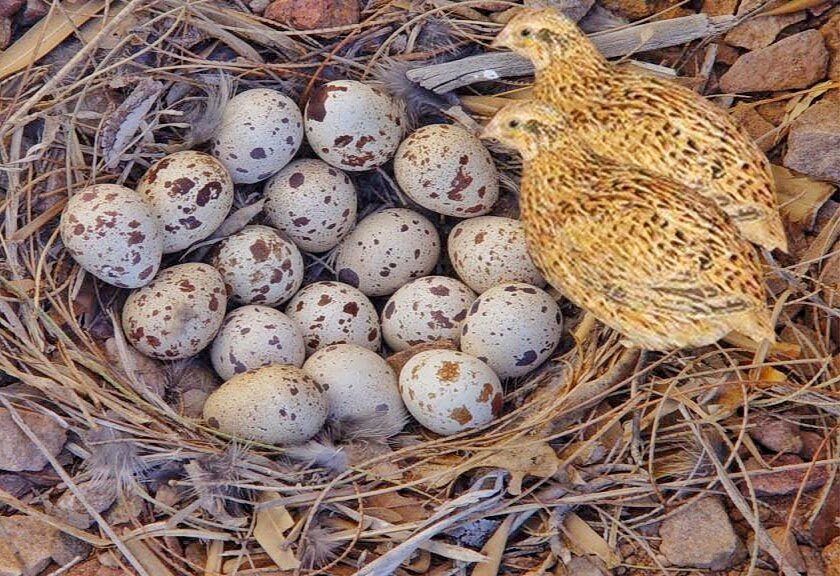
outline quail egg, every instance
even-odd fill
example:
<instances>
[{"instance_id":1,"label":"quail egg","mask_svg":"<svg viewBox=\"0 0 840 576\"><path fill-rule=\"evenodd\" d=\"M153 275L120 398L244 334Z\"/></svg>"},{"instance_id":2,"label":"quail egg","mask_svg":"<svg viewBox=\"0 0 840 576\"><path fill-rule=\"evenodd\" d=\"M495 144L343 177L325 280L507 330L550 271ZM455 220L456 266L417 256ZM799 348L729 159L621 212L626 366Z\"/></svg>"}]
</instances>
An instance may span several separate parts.
<instances>
[{"instance_id":1,"label":"quail egg","mask_svg":"<svg viewBox=\"0 0 840 576\"><path fill-rule=\"evenodd\" d=\"M414 418L427 429L442 435L450 435L489 423L500 414L503 404L503 393L499 378L487 365L474 356L460 352L448 350L433 350L419 353L410 359L399 373L399 388L405 405Z\"/></svg>"},{"instance_id":2,"label":"quail egg","mask_svg":"<svg viewBox=\"0 0 840 576\"><path fill-rule=\"evenodd\" d=\"M478 216L489 213L498 198L499 187L497 171L491 156L479 139L460 126L436 124L421 127L402 142L396 154L394 162L394 174L401 189L413 200L425 208L444 215L465 218Z\"/></svg>"},{"instance_id":3,"label":"quail egg","mask_svg":"<svg viewBox=\"0 0 840 576\"><path fill-rule=\"evenodd\" d=\"M233 97L224 108L220 125L212 142L212 154L217 157L228 170L234 183L253 183L267 179L289 163L299 149L303 139L302 116L298 107L290 98L275 90L259 88L247 90Z\"/></svg>"},{"instance_id":4,"label":"quail egg","mask_svg":"<svg viewBox=\"0 0 840 576\"><path fill-rule=\"evenodd\" d=\"M360 221L356 227L339 245L335 265L339 280L359 288L367 296L382 296L391 294L412 279L430 274L436 265L440 252L440 240L434 225L423 216L411 210L400 208L390 208L373 214Z\"/></svg>"},{"instance_id":5,"label":"quail egg","mask_svg":"<svg viewBox=\"0 0 840 576\"><path fill-rule=\"evenodd\" d=\"M480 294L495 285L506 282L522 282L541 287L546 285L545 281L529 255L521 222L508 218L493 216L483 216L461 222L452 229L448 238L448 252L453 266L459 277L471 288Z\"/></svg>"},{"instance_id":6,"label":"quail egg","mask_svg":"<svg viewBox=\"0 0 840 576\"><path fill-rule=\"evenodd\" d=\"M547 360L556 347L562 334L563 320L558 304L544 291L534 286L520 283L509 283L496 286L481 294L474 302L461 326L461 349L465 352L474 355L484 361L502 378L511 378L525 375Z\"/></svg>"},{"instance_id":7,"label":"quail egg","mask_svg":"<svg viewBox=\"0 0 840 576\"><path fill-rule=\"evenodd\" d=\"M275 228L259 225L249 225L219 243L211 258L211 264L221 273L230 296L235 302L245 304L257 303L267 305L281 304L289 299L302 285L304 273L304 265L302 257L295 244L283 238Z\"/></svg>"},{"instance_id":8,"label":"quail egg","mask_svg":"<svg viewBox=\"0 0 840 576\"><path fill-rule=\"evenodd\" d=\"M352 80L336 80L323 85L313 92L305 108L305 129L307 140L317 155L331 165L348 171L363 171L382 165L393 156L403 136L406 121L404 108L394 99L375 86Z\"/></svg>"},{"instance_id":9,"label":"quail egg","mask_svg":"<svg viewBox=\"0 0 840 576\"><path fill-rule=\"evenodd\" d=\"M305 349L302 334L297 324L280 311L269 307L257 305L250 305L235 309L227 315L211 347L210 357L214 368L221 378L226 380L239 373L270 364L285 364L300 367L305 359Z\"/></svg>"},{"instance_id":10,"label":"quail egg","mask_svg":"<svg viewBox=\"0 0 840 576\"><path fill-rule=\"evenodd\" d=\"M106 283L122 288L135 288L145 285L153 279L160 266L163 246L162 234L151 208L143 199L131 189L113 184L96 184L83 189L72 196L63 211L60 224L60 232L63 243L75 261L85 270Z\"/></svg>"},{"instance_id":11,"label":"quail egg","mask_svg":"<svg viewBox=\"0 0 840 576\"><path fill-rule=\"evenodd\" d=\"M381 336L379 320L376 310L368 298L356 288L339 282L324 281L310 284L299 291L288 303L285 310L288 317L297 323L303 335L307 353L311 354L324 347L335 344L346 343L356 344L371 350L378 350L381 342Z\"/></svg>"},{"instance_id":12,"label":"quail egg","mask_svg":"<svg viewBox=\"0 0 840 576\"><path fill-rule=\"evenodd\" d=\"M226 296L224 283L218 272L209 265L198 263L185 263L162 270L150 284L131 293L124 304L122 315L122 326L128 341L143 354L155 358L173 360L194 356L211 342L221 326L225 313Z\"/></svg>"},{"instance_id":13,"label":"quail egg","mask_svg":"<svg viewBox=\"0 0 840 576\"><path fill-rule=\"evenodd\" d=\"M265 209L270 223L283 232L304 251L317 253L332 249L352 228L356 218L357 200L355 187L347 175L340 170L316 159L295 160L273 177L266 185L264 192L266 200Z\"/></svg>"},{"instance_id":14,"label":"quail egg","mask_svg":"<svg viewBox=\"0 0 840 576\"><path fill-rule=\"evenodd\" d=\"M329 406L329 418L338 421L364 422L394 434L400 431L407 416L397 385L397 375L385 360L373 351L354 344L337 344L320 349L306 361L302 370L325 388Z\"/></svg>"},{"instance_id":15,"label":"quail egg","mask_svg":"<svg viewBox=\"0 0 840 576\"><path fill-rule=\"evenodd\" d=\"M328 405L324 388L297 367L285 365L269 365L235 375L209 396L204 404L203 413L208 426L234 436L268 444L294 444L307 441L317 433L326 421Z\"/></svg>"},{"instance_id":16,"label":"quail egg","mask_svg":"<svg viewBox=\"0 0 840 576\"><path fill-rule=\"evenodd\" d=\"M458 342L460 335L460 326L477 295L465 285L452 278L441 276L428 276L411 281L400 288L388 301L384 307L381 320L383 336L388 346L393 350L398 352L419 344L436 340L449 339Z\"/></svg>"}]
</instances>

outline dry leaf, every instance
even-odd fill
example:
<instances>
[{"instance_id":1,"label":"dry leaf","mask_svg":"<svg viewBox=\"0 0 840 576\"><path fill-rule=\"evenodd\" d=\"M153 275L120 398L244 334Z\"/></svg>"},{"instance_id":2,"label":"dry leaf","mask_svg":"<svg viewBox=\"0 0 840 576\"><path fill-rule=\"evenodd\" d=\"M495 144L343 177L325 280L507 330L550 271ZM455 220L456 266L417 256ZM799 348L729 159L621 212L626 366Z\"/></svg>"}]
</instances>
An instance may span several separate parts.
<instances>
[{"instance_id":1,"label":"dry leaf","mask_svg":"<svg viewBox=\"0 0 840 576\"><path fill-rule=\"evenodd\" d=\"M477 565L474 569L471 576L496 576L499 570L504 551L506 547L511 527L516 516L513 514L508 514L489 539L482 548L481 552L489 557L487 562Z\"/></svg>"},{"instance_id":2,"label":"dry leaf","mask_svg":"<svg viewBox=\"0 0 840 576\"><path fill-rule=\"evenodd\" d=\"M569 540L582 551L588 554L597 556L605 563L608 569L612 569L618 566L621 562L621 558L605 540L574 512L570 512L565 517L561 529Z\"/></svg>"},{"instance_id":3,"label":"dry leaf","mask_svg":"<svg viewBox=\"0 0 840 576\"><path fill-rule=\"evenodd\" d=\"M294 570L300 567L300 562L294 555L284 534L296 524L285 507L279 505L261 509L257 512L255 528L253 532L254 537L259 544L281 570ZM260 503L267 503L281 498L278 494L263 492L258 499Z\"/></svg>"},{"instance_id":4,"label":"dry leaf","mask_svg":"<svg viewBox=\"0 0 840 576\"><path fill-rule=\"evenodd\" d=\"M124 152L129 146L144 123L144 118L155 103L163 88L163 83L146 78L138 82L131 94L127 97L113 113L108 115L102 126L99 139L99 144L107 168L114 168L120 161Z\"/></svg>"},{"instance_id":5,"label":"dry leaf","mask_svg":"<svg viewBox=\"0 0 840 576\"><path fill-rule=\"evenodd\" d=\"M372 515L396 524L417 522L427 519L430 515L423 502L418 499L403 496L395 491L375 495L365 498L365 510Z\"/></svg>"},{"instance_id":6,"label":"dry leaf","mask_svg":"<svg viewBox=\"0 0 840 576\"><path fill-rule=\"evenodd\" d=\"M818 212L823 205L833 194L834 186L826 182L817 181L804 176L797 175L783 167L772 164L772 169L777 191L777 196L780 207L780 211L785 219L790 222L806 228L812 227Z\"/></svg>"}]
</instances>

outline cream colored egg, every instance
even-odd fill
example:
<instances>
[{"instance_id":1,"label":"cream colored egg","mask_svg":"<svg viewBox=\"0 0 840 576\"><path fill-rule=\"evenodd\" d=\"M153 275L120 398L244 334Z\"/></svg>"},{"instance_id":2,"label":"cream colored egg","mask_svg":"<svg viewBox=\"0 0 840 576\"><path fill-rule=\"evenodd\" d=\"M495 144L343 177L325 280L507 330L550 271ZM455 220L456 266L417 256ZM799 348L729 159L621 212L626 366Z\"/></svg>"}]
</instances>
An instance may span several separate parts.
<instances>
[{"instance_id":1,"label":"cream colored egg","mask_svg":"<svg viewBox=\"0 0 840 576\"><path fill-rule=\"evenodd\" d=\"M320 160L314 159L295 160L268 181L264 190L266 201L265 210L271 224L282 231L304 251L318 253L333 249L353 227L357 212L357 200L355 186L344 172Z\"/></svg>"},{"instance_id":2,"label":"cream colored egg","mask_svg":"<svg viewBox=\"0 0 840 576\"><path fill-rule=\"evenodd\" d=\"M295 102L285 95L275 90L258 88L245 91L233 97L224 108L222 118L212 143L212 152L226 167L235 183L253 183L267 179L288 164L297 152L303 140L302 115Z\"/></svg>"},{"instance_id":3,"label":"cream colored egg","mask_svg":"<svg viewBox=\"0 0 840 576\"><path fill-rule=\"evenodd\" d=\"M448 237L448 251L451 262L461 280L479 294L496 285L507 282L522 282L541 287L546 285L545 281L529 255L521 222L508 218L492 216L483 216L461 222L452 229Z\"/></svg>"},{"instance_id":4,"label":"cream colored egg","mask_svg":"<svg viewBox=\"0 0 840 576\"><path fill-rule=\"evenodd\" d=\"M465 218L480 216L490 212L499 195L499 180L495 165L490 154L478 138L463 128L446 124L435 124L419 128L401 143L394 160L394 174L401 189L413 200L425 208L444 215Z\"/></svg>"},{"instance_id":5,"label":"cream colored egg","mask_svg":"<svg viewBox=\"0 0 840 576\"><path fill-rule=\"evenodd\" d=\"M285 365L270 365L236 375L227 381L208 397L204 405L203 413L208 426L237 437L268 444L295 444L307 441L317 433L326 421L328 406L326 394L321 386L297 367Z\"/></svg>"},{"instance_id":6,"label":"cream colored egg","mask_svg":"<svg viewBox=\"0 0 840 576\"><path fill-rule=\"evenodd\" d=\"M85 188L74 194L69 200L63 211L60 224L60 232L63 243L75 261L85 270L106 283L122 288L137 288L150 282L158 271L162 257L163 241L161 232L151 207L131 189L113 184L97 184Z\"/></svg>"},{"instance_id":7,"label":"cream colored egg","mask_svg":"<svg viewBox=\"0 0 840 576\"><path fill-rule=\"evenodd\" d=\"M305 362L303 370L323 387L328 399L330 420L347 421L382 430L395 434L400 431L407 417L397 384L397 375L386 361L373 351L354 344L337 344L320 349Z\"/></svg>"},{"instance_id":8,"label":"cream colored egg","mask_svg":"<svg viewBox=\"0 0 840 576\"><path fill-rule=\"evenodd\" d=\"M461 327L461 349L485 362L502 378L518 377L527 374L547 360L559 342L563 327L563 318L557 303L544 291L534 286L521 283L510 283L496 286L481 294L472 305Z\"/></svg>"},{"instance_id":9,"label":"cream colored egg","mask_svg":"<svg viewBox=\"0 0 840 576\"><path fill-rule=\"evenodd\" d=\"M310 284L301 289L288 303L285 310L287 316L296 322L303 335L307 353L310 354L329 345L346 343L358 345L371 350L378 350L381 342L381 334L379 320L376 310L370 300L356 288L340 282L323 281Z\"/></svg>"},{"instance_id":10,"label":"cream colored egg","mask_svg":"<svg viewBox=\"0 0 840 576\"><path fill-rule=\"evenodd\" d=\"M401 351L415 345L436 340L449 339L458 342L460 338L460 326L477 295L465 285L452 278L441 276L427 276L407 283L393 294L384 307L381 320L383 336L388 346L395 351Z\"/></svg>"},{"instance_id":11,"label":"cream colored egg","mask_svg":"<svg viewBox=\"0 0 840 576\"><path fill-rule=\"evenodd\" d=\"M128 341L143 354L155 358L170 360L192 357L202 350L212 341L219 329L225 316L226 296L224 283L218 272L209 265L198 263L185 263L162 270L150 284L131 293L124 304L122 315L122 326Z\"/></svg>"},{"instance_id":12,"label":"cream colored egg","mask_svg":"<svg viewBox=\"0 0 840 576\"><path fill-rule=\"evenodd\" d=\"M367 296L382 296L391 294L410 280L430 274L436 265L440 252L440 241L436 228L428 219L416 212L401 208L390 208L373 214L361 220L353 231L342 242L339 246L335 264L338 280L359 288Z\"/></svg>"},{"instance_id":13,"label":"cream colored egg","mask_svg":"<svg viewBox=\"0 0 840 576\"><path fill-rule=\"evenodd\" d=\"M385 163L393 156L403 136L406 120L404 109L397 101L375 86L352 80L336 80L323 85L313 92L305 108L305 129L307 140L317 155L331 165L349 171L360 171L372 169Z\"/></svg>"},{"instance_id":14,"label":"cream colored egg","mask_svg":"<svg viewBox=\"0 0 840 576\"><path fill-rule=\"evenodd\" d=\"M302 334L297 324L280 311L269 307L257 305L250 305L235 309L227 315L211 347L210 356L214 369L225 380L237 374L269 364L285 364L300 367L305 359L305 348Z\"/></svg>"},{"instance_id":15,"label":"cream colored egg","mask_svg":"<svg viewBox=\"0 0 840 576\"><path fill-rule=\"evenodd\" d=\"M422 425L432 431L442 435L450 435L489 423L500 414L503 404L503 391L498 377L486 364L471 355L451 350L432 350L419 353L411 358L400 371L399 386L404 403L414 418Z\"/></svg>"},{"instance_id":16,"label":"cream colored egg","mask_svg":"<svg viewBox=\"0 0 840 576\"><path fill-rule=\"evenodd\" d=\"M260 225L249 225L222 241L213 253L210 262L222 275L230 297L235 302L245 304L277 305L286 302L301 286L304 275L304 265L302 257L295 244L287 240L274 228Z\"/></svg>"},{"instance_id":17,"label":"cream colored egg","mask_svg":"<svg viewBox=\"0 0 840 576\"><path fill-rule=\"evenodd\" d=\"M148 202L157 218L163 237L163 250L165 254L180 251L212 234L224 221L233 203L233 182L225 167L215 158L207 154L194 151L182 151L167 156L154 163L139 181L136 190Z\"/></svg>"}]
</instances>

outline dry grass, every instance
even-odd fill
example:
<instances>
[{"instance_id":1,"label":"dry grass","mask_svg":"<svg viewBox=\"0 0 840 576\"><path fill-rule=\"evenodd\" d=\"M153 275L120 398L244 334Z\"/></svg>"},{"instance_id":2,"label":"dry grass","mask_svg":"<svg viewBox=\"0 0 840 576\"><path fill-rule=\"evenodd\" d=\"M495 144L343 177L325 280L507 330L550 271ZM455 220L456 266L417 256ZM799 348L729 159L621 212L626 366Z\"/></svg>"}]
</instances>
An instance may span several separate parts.
<instances>
[{"instance_id":1,"label":"dry grass","mask_svg":"<svg viewBox=\"0 0 840 576\"><path fill-rule=\"evenodd\" d=\"M339 42L283 28L213 1L112 2L103 21L100 2L80 3L75 27L66 25L65 5L52 6L64 27L52 27L52 42L34 32L23 47L0 55L0 209L0 372L26 385L0 389L0 402L13 413L27 409L51 415L70 431L72 459L50 459L59 484L24 502L1 490L0 501L20 513L34 515L87 542L112 562L148 576L175 574L278 574L276 566L311 574L454 574L481 559L472 574L544 574L572 554L589 553L609 568L660 570L655 523L681 503L709 493L725 495L763 543L768 504L753 495L743 461L760 453L747 432L759 416L775 415L821 436L826 450L819 457L788 468L836 475L840 461L840 365L837 354L838 278L826 265L840 228L837 213L814 224L817 209L827 197L805 182L786 201L802 219L794 224L801 261L782 262L811 292L802 295L779 289L773 298L781 334L802 351L794 358L721 346L658 357L637 374L636 358L596 327L563 344L566 351L526 381L509 387L505 417L477 431L435 439L413 426L389 441L376 429L334 429L298 450L236 443L186 415L183 370L127 375L105 353L103 341L119 330L114 318L124 295L82 275L57 240L56 218L70 192L93 182L133 182L157 157L207 140L224 100L237 89L267 85L297 96L301 102L319 81L338 77L369 78L389 60L423 64L443 55L464 56L491 38L498 26L476 9L483 1L374 2ZM122 518L98 514L79 487L88 481L118 485L121 500L135 503L134 512ZM41 510L68 489L99 524L86 533ZM384 172L365 175L364 210L404 201ZM819 491L796 494L803 531L826 501L829 482ZM258 189L244 186L236 200L237 215L226 224L228 232L254 216ZM465 118L457 99L420 93L415 97L436 113ZM46 56L15 71L10 58L41 47ZM517 163L500 153L507 188L515 188ZM464 91L478 97L517 85L500 82ZM813 91L791 96L788 123ZM310 278L329 273L328 260L310 260ZM472 99L478 111L491 112L498 100ZM138 122L130 122L130 105L146 108ZM170 389L164 399L153 392L164 384Z\"/></svg>"}]
</instances>

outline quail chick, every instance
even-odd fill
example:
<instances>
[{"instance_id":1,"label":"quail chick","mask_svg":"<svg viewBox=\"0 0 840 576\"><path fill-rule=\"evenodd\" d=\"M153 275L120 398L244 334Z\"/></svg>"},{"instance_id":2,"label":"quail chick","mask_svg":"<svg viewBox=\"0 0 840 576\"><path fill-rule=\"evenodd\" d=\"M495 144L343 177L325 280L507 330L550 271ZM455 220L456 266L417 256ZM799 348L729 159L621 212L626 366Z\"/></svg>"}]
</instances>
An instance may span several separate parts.
<instances>
[{"instance_id":1,"label":"quail chick","mask_svg":"<svg viewBox=\"0 0 840 576\"><path fill-rule=\"evenodd\" d=\"M735 330L757 341L775 339L756 253L719 208L703 196L690 193L683 184L632 165L626 165L600 155L585 146L556 109L535 101L511 104L498 112L481 134L516 150L522 155L521 214L530 254L549 282L575 304L622 334L631 345L656 351L709 345Z\"/></svg>"},{"instance_id":2,"label":"quail chick","mask_svg":"<svg viewBox=\"0 0 840 576\"><path fill-rule=\"evenodd\" d=\"M725 114L704 98L678 84L612 66L572 21L553 9L524 9L507 24L494 41L494 46L505 47L531 60L535 69L534 98L547 102L566 115L597 153L669 176L707 196L725 212L747 239L767 249L787 251L787 240L777 207L772 176L768 160L756 145Z\"/></svg>"}]
</instances>

